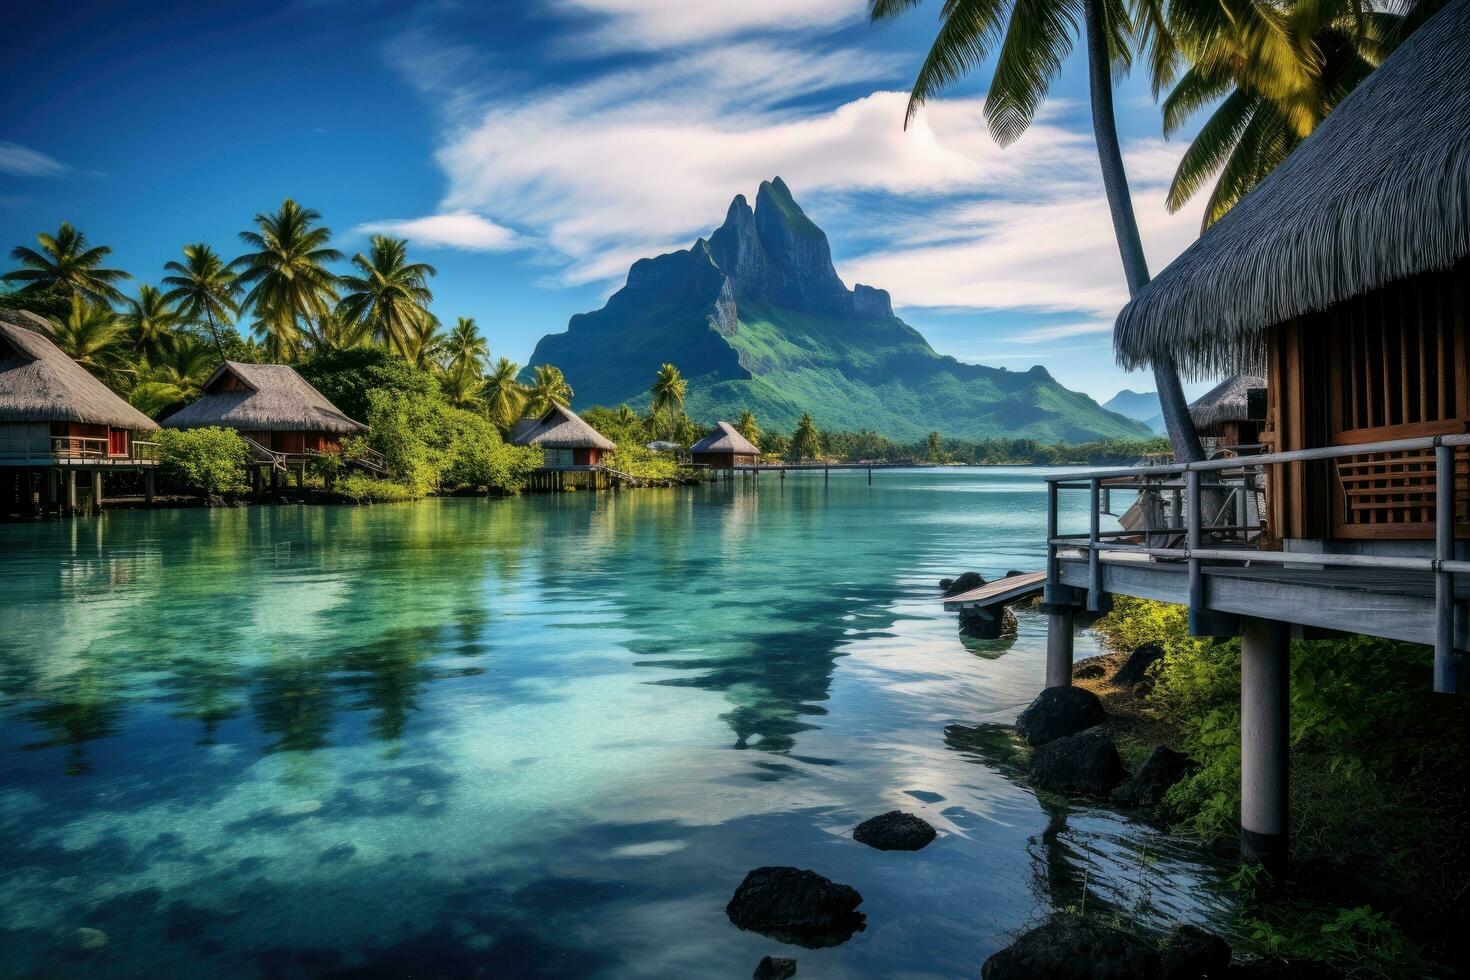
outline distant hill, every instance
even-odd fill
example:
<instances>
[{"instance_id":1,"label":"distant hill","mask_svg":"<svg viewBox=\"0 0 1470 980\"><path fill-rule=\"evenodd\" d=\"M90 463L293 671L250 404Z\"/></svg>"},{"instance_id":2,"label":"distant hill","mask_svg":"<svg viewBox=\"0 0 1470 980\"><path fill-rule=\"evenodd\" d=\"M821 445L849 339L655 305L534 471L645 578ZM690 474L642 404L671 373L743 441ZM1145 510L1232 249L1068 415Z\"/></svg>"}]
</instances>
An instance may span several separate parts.
<instances>
[{"instance_id":1,"label":"distant hill","mask_svg":"<svg viewBox=\"0 0 1470 980\"><path fill-rule=\"evenodd\" d=\"M1161 406L1157 392L1136 392L1129 389L1123 389L1102 405L1103 408L1129 418L1143 422L1155 434L1168 434L1161 412Z\"/></svg>"},{"instance_id":2,"label":"distant hill","mask_svg":"<svg viewBox=\"0 0 1470 980\"><path fill-rule=\"evenodd\" d=\"M542 337L527 368L550 363L561 368L576 391L577 405L647 405L647 389L661 363L674 362L689 381L687 411L698 420L733 419L742 409L754 410L764 427L790 428L808 410L822 428L840 430L870 429L895 439L914 440L934 430L955 438L1028 437L1049 442L1149 436L1146 425L1105 410L1089 397L1061 386L1039 364L1024 373L963 363L934 351L920 333L893 314L888 292L860 284L849 290L835 272L826 235L803 212L780 177L760 185L753 210L742 195L733 199L722 227L688 249L639 260L630 269L626 284L598 311L572 316L567 332Z\"/></svg>"}]
</instances>

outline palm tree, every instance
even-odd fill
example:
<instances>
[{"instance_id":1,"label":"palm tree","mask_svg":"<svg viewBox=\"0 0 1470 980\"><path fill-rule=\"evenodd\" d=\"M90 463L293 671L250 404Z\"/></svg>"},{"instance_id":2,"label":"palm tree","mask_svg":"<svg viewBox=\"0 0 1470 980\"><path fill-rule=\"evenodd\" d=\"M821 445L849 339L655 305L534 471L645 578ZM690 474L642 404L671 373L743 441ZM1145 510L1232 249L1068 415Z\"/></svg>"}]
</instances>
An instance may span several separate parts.
<instances>
[{"instance_id":1,"label":"palm tree","mask_svg":"<svg viewBox=\"0 0 1470 980\"><path fill-rule=\"evenodd\" d=\"M649 391L652 396L651 410L657 414L669 411L675 411L683 408L688 386L687 380L682 377L677 367L671 363L665 363L660 367L655 380Z\"/></svg>"},{"instance_id":2,"label":"palm tree","mask_svg":"<svg viewBox=\"0 0 1470 980\"><path fill-rule=\"evenodd\" d=\"M215 352L207 341L187 333L179 333L157 362L150 364L128 396L129 402L147 415L155 415L169 406L189 401L196 397L217 365Z\"/></svg>"},{"instance_id":3,"label":"palm tree","mask_svg":"<svg viewBox=\"0 0 1470 980\"><path fill-rule=\"evenodd\" d=\"M551 365L539 365L534 368L532 383L527 390L527 413L535 417L547 412L555 403L570 406L574 392L559 368Z\"/></svg>"},{"instance_id":4,"label":"palm tree","mask_svg":"<svg viewBox=\"0 0 1470 980\"><path fill-rule=\"evenodd\" d=\"M445 370L452 375L479 376L489 356L488 343L479 333L475 320L469 317L458 317L456 324L446 340L443 350L448 359Z\"/></svg>"},{"instance_id":5,"label":"palm tree","mask_svg":"<svg viewBox=\"0 0 1470 980\"><path fill-rule=\"evenodd\" d=\"M482 381L479 391L480 398L484 401L489 419L502 429L506 429L520 417L527 400L527 390L518 382L519 365L507 358L501 357L489 370Z\"/></svg>"},{"instance_id":6,"label":"palm tree","mask_svg":"<svg viewBox=\"0 0 1470 980\"><path fill-rule=\"evenodd\" d=\"M805 459L814 458L820 453L820 436L817 431L810 413L804 413L790 439L788 451L790 460L798 463Z\"/></svg>"},{"instance_id":7,"label":"palm tree","mask_svg":"<svg viewBox=\"0 0 1470 980\"><path fill-rule=\"evenodd\" d=\"M175 340L175 330L181 319L179 312L158 289L149 284L141 284L136 299L128 300L128 309L122 316L131 334L135 352L152 363L156 363Z\"/></svg>"},{"instance_id":8,"label":"palm tree","mask_svg":"<svg viewBox=\"0 0 1470 980\"><path fill-rule=\"evenodd\" d=\"M254 219L258 230L239 233L242 241L255 250L237 258L231 265L241 285L250 288L241 306L254 309L257 332L265 338L270 355L279 362L293 358L300 349L303 326L322 317L337 299L337 278L325 266L342 258L341 252L329 247L331 229L313 226L321 217L316 210L304 208L288 197L276 211L257 213Z\"/></svg>"},{"instance_id":9,"label":"palm tree","mask_svg":"<svg viewBox=\"0 0 1470 980\"><path fill-rule=\"evenodd\" d=\"M106 379L115 379L120 360L121 350L127 335L127 324L108 306L87 301L80 295L73 295L70 314L65 318L51 320L51 339L63 352L92 373Z\"/></svg>"},{"instance_id":10,"label":"palm tree","mask_svg":"<svg viewBox=\"0 0 1470 980\"><path fill-rule=\"evenodd\" d=\"M749 410L742 410L735 424L738 431L754 445L759 446L762 435L762 431L754 413Z\"/></svg>"},{"instance_id":11,"label":"palm tree","mask_svg":"<svg viewBox=\"0 0 1470 980\"><path fill-rule=\"evenodd\" d=\"M627 430L639 424L641 420L633 409L625 403L621 403L617 408L614 415L614 420L618 427L622 429Z\"/></svg>"},{"instance_id":12,"label":"palm tree","mask_svg":"<svg viewBox=\"0 0 1470 980\"><path fill-rule=\"evenodd\" d=\"M430 313L411 328L411 332L405 337L400 352L409 363L420 370L434 371L439 369L447 338L440 328L440 321Z\"/></svg>"},{"instance_id":13,"label":"palm tree","mask_svg":"<svg viewBox=\"0 0 1470 980\"><path fill-rule=\"evenodd\" d=\"M317 318L308 328L313 346L320 349L339 350L370 346L372 342L372 334L370 326L359 321L350 320L343 316L336 310L331 310Z\"/></svg>"},{"instance_id":14,"label":"palm tree","mask_svg":"<svg viewBox=\"0 0 1470 980\"><path fill-rule=\"evenodd\" d=\"M1004 146L1018 138L1027 128L1049 93L1050 86L1075 42L1080 27L1075 16L1080 6L1086 46L1093 128L1114 229L1130 294L1135 294L1150 279L1121 156L1113 105L1112 72L1129 66L1134 46L1151 57L1156 78L1166 78L1175 55L1171 37L1163 27L1162 0L1131 0L1137 14L1133 23L1117 0L949 0L942 6L940 29L912 87L908 111L910 119L921 104L977 66L998 48L996 66L984 110L993 137ZM1186 462L1204 458L1172 354L1156 352L1152 364L1162 410L1177 460ZM923 0L871 0L873 20L893 19Z\"/></svg>"},{"instance_id":15,"label":"palm tree","mask_svg":"<svg viewBox=\"0 0 1470 980\"><path fill-rule=\"evenodd\" d=\"M104 268L100 264L112 250L105 246L89 247L85 236L68 222L62 222L56 235L41 233L36 236L40 251L19 245L11 250L11 258L23 266L0 277L3 281L25 283L22 293L38 292L51 287L57 287L94 304L104 304L124 301L124 297L114 284L132 277L120 270Z\"/></svg>"},{"instance_id":16,"label":"palm tree","mask_svg":"<svg viewBox=\"0 0 1470 980\"><path fill-rule=\"evenodd\" d=\"M1365 11L1362 0L1334 0L1255 9L1260 0L1251 3L1190 5L1190 16L1174 17L1179 44L1192 62L1163 102L1165 135L1175 134L1200 108L1216 106L1179 162L1166 203L1175 212L1216 176L1202 225L1207 228L1276 167L1389 52L1404 32L1407 17L1385 11Z\"/></svg>"},{"instance_id":17,"label":"palm tree","mask_svg":"<svg viewBox=\"0 0 1470 980\"><path fill-rule=\"evenodd\" d=\"M165 302L176 304L182 317L207 326L214 341L217 353L223 358L223 347L219 327L232 325L240 310L239 297L240 285L236 276L214 249L202 242L183 246L184 262L170 261L165 264L165 270L171 273L162 280L164 286L171 287L163 298Z\"/></svg>"},{"instance_id":18,"label":"palm tree","mask_svg":"<svg viewBox=\"0 0 1470 980\"><path fill-rule=\"evenodd\" d=\"M370 254L357 253L351 261L362 274L341 277L345 293L337 309L346 319L369 325L375 338L408 359L414 360L410 352L422 348L426 322L430 316L427 307L433 296L425 282L437 273L433 266L407 262L406 241L382 236L372 236Z\"/></svg>"}]
</instances>

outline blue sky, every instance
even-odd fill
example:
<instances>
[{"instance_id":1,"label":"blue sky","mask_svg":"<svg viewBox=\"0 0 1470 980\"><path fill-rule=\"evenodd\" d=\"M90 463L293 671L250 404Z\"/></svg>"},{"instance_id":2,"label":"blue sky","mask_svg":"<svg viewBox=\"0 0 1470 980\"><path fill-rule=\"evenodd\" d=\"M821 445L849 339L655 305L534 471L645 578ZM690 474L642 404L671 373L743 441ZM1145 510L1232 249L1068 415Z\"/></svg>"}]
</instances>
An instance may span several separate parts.
<instances>
[{"instance_id":1,"label":"blue sky","mask_svg":"<svg viewBox=\"0 0 1470 980\"><path fill-rule=\"evenodd\" d=\"M442 319L474 315L497 354L523 361L540 335L565 329L569 315L598 307L638 257L684 246L719 224L730 198L779 173L829 236L843 279L887 288L901 314L940 350L966 360L1023 370L1039 362L1066 384L1104 399L1122 387L1151 388L1147 376L1127 376L1113 365L1108 328L1125 295L1091 143L1080 52L1066 65L1046 112L1020 142L1002 150L987 137L980 111L988 70L935 101L904 131L905 93L937 21L933 2L890 24L868 25L865 0L595 0L404 4L301 0L297 2L26 5L7 15L10 43L0 71L0 240L7 248L69 219L138 278L154 282L185 242L207 240L229 256L252 216L290 196L320 211L349 255L376 230L407 236L417 257L437 266L434 310ZM1159 269L1196 235L1198 210L1167 215L1162 193L1184 143L1163 141L1145 79L1133 78L1117 92L1120 126L1150 262Z\"/></svg>"}]
</instances>

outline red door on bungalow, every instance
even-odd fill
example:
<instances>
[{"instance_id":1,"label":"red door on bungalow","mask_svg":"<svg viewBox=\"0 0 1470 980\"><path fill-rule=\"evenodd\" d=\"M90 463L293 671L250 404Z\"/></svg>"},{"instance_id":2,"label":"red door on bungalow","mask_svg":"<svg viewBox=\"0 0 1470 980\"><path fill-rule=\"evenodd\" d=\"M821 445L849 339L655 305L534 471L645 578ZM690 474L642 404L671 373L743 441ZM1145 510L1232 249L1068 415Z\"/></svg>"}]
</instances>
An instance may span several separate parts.
<instances>
[{"instance_id":1,"label":"red door on bungalow","mask_svg":"<svg viewBox=\"0 0 1470 980\"><path fill-rule=\"evenodd\" d=\"M128 456L128 430L122 429L108 428L108 456Z\"/></svg>"}]
</instances>

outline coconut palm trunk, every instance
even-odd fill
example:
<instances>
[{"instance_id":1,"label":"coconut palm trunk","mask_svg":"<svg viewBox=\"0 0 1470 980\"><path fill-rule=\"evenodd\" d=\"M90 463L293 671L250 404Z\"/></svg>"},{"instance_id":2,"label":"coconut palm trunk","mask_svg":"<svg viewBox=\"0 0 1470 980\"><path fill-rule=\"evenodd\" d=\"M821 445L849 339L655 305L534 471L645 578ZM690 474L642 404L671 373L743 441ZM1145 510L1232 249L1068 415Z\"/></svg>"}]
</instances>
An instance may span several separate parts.
<instances>
[{"instance_id":1,"label":"coconut palm trunk","mask_svg":"<svg viewBox=\"0 0 1470 980\"><path fill-rule=\"evenodd\" d=\"M1123 163L1114 112L1111 70L1102 0L1085 0L1084 11L1092 121L1100 162L1103 182L1130 295L1135 295L1150 279ZM1168 352L1158 352L1151 362L1162 413L1176 459L1182 463L1203 460L1203 450L1189 411L1174 359Z\"/></svg>"}]
</instances>

